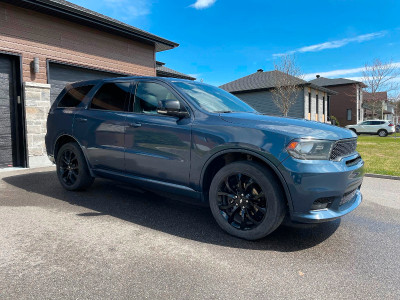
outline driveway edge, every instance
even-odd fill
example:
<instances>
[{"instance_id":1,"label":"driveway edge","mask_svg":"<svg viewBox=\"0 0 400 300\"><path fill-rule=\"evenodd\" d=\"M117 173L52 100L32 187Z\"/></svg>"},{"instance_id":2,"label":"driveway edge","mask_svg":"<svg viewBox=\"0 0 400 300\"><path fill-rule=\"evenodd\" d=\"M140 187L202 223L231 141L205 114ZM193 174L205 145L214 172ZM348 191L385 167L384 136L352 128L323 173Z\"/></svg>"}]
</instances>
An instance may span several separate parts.
<instances>
[{"instance_id":1,"label":"driveway edge","mask_svg":"<svg viewBox=\"0 0 400 300\"><path fill-rule=\"evenodd\" d=\"M379 178L383 179L400 180L400 177L398 176L385 175L377 174L366 173L365 176L368 177Z\"/></svg>"}]
</instances>

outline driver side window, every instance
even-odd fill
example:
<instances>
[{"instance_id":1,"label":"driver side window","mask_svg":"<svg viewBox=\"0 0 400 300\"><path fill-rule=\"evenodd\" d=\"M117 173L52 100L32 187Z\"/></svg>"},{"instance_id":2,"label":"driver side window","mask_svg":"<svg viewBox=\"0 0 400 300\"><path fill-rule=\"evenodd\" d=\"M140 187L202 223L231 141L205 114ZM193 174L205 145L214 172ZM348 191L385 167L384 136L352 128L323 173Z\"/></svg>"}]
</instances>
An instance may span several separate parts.
<instances>
[{"instance_id":1,"label":"driver side window","mask_svg":"<svg viewBox=\"0 0 400 300\"><path fill-rule=\"evenodd\" d=\"M157 109L159 101L164 100L178 100L170 90L163 86L157 83L147 82L139 82L136 89L135 99L132 111L137 113L152 114L157 114Z\"/></svg>"}]
</instances>

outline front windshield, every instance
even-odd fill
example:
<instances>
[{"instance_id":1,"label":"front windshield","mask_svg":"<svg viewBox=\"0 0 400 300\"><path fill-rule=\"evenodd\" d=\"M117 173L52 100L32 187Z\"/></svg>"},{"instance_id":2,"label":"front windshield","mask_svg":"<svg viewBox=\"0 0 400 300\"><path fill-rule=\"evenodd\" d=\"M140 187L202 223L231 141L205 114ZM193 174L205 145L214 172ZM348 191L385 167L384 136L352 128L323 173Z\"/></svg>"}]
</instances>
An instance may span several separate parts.
<instances>
[{"instance_id":1,"label":"front windshield","mask_svg":"<svg viewBox=\"0 0 400 300\"><path fill-rule=\"evenodd\" d=\"M174 81L174 85L176 86L184 93L188 96L198 105L203 109L209 112L216 113L243 112L256 112L254 109L233 95L219 88L209 85L192 82Z\"/></svg>"}]
</instances>

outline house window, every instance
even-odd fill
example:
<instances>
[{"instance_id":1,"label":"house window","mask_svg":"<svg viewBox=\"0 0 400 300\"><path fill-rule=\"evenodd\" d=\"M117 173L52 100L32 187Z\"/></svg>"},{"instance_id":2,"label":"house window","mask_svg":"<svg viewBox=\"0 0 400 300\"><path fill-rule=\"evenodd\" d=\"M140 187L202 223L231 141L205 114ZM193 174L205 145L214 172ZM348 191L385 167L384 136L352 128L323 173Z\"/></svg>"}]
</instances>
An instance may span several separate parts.
<instances>
[{"instance_id":1,"label":"house window","mask_svg":"<svg viewBox=\"0 0 400 300\"><path fill-rule=\"evenodd\" d=\"M324 96L322 100L323 108L323 113L325 116L325 98Z\"/></svg>"},{"instance_id":2,"label":"house window","mask_svg":"<svg viewBox=\"0 0 400 300\"><path fill-rule=\"evenodd\" d=\"M362 110L358 109L358 120L361 120L361 111Z\"/></svg>"},{"instance_id":3,"label":"house window","mask_svg":"<svg viewBox=\"0 0 400 300\"><path fill-rule=\"evenodd\" d=\"M319 102L318 95L316 95L316 112L318 115L319 111Z\"/></svg>"},{"instance_id":4,"label":"house window","mask_svg":"<svg viewBox=\"0 0 400 300\"><path fill-rule=\"evenodd\" d=\"M350 121L352 120L352 110L351 109L347 109L347 120Z\"/></svg>"},{"instance_id":5,"label":"house window","mask_svg":"<svg viewBox=\"0 0 400 300\"><path fill-rule=\"evenodd\" d=\"M308 111L311 115L311 93L309 93L308 96Z\"/></svg>"}]
</instances>

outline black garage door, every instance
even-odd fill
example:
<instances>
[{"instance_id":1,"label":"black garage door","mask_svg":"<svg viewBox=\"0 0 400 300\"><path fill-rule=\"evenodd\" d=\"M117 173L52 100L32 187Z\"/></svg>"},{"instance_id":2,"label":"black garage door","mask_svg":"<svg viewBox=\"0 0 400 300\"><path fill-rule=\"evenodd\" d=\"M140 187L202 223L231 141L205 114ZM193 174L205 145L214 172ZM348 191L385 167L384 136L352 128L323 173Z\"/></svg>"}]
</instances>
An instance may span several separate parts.
<instances>
[{"instance_id":1,"label":"black garage door","mask_svg":"<svg viewBox=\"0 0 400 300\"><path fill-rule=\"evenodd\" d=\"M91 80L96 79L118 77L124 75L113 73L111 73L93 70L78 67L55 63L49 62L49 71L48 82L51 86L51 103L53 103L66 84L71 83L78 81Z\"/></svg>"},{"instance_id":2,"label":"black garage door","mask_svg":"<svg viewBox=\"0 0 400 300\"><path fill-rule=\"evenodd\" d=\"M14 100L14 84L13 63L12 59L5 55L0 55L0 168L9 167L14 166L13 147L13 126L12 126L14 119L13 108L12 110L13 105L12 101Z\"/></svg>"}]
</instances>

